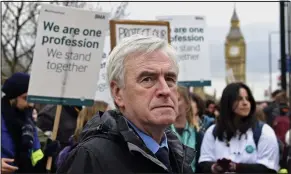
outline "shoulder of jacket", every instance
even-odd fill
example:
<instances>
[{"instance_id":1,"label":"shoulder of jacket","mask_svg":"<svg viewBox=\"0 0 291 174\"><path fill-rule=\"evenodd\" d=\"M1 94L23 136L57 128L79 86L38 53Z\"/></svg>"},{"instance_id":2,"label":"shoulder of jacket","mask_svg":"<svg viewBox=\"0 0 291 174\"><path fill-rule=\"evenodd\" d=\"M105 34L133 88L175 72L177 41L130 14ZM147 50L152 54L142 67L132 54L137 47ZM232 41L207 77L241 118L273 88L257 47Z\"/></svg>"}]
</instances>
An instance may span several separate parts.
<instances>
[{"instance_id":1,"label":"shoulder of jacket","mask_svg":"<svg viewBox=\"0 0 291 174\"><path fill-rule=\"evenodd\" d=\"M81 141L77 146L77 148L92 149L94 149L100 151L106 151L107 148L106 147L110 146L110 147L114 146L118 146L119 144L115 139L115 137L107 135L108 134L104 134L100 133L102 134L93 135Z\"/></svg>"}]
</instances>

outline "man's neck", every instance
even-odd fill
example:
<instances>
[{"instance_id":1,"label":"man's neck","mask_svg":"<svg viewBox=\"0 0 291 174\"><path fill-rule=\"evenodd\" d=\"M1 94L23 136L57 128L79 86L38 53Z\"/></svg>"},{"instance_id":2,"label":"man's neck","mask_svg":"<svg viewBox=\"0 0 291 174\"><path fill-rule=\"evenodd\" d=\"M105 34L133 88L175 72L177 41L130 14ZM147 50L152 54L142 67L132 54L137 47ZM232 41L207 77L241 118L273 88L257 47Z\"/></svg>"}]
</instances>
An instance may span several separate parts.
<instances>
[{"instance_id":1,"label":"man's neck","mask_svg":"<svg viewBox=\"0 0 291 174\"><path fill-rule=\"evenodd\" d=\"M174 124L175 127L178 128L185 128L187 121L186 116L179 116L176 120Z\"/></svg>"}]
</instances>

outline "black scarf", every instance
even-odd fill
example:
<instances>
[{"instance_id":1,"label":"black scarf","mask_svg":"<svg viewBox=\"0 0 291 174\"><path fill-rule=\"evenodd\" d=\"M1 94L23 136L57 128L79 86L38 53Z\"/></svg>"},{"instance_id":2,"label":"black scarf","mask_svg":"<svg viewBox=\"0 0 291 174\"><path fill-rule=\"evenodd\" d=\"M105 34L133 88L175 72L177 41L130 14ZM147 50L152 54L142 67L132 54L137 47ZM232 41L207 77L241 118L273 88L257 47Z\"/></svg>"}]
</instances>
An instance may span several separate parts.
<instances>
[{"instance_id":1,"label":"black scarf","mask_svg":"<svg viewBox=\"0 0 291 174\"><path fill-rule=\"evenodd\" d=\"M29 156L29 150L31 150L24 146L23 147L22 132L22 127L25 125L29 124L33 127L35 127L32 120L32 108L28 108L23 110L19 110L15 107L10 105L9 99L4 96L1 100L1 103L2 115L5 121L6 126L8 131L12 138L12 140L15 146L15 163L19 168L20 170L24 169L25 170L31 167L32 167Z\"/></svg>"}]
</instances>

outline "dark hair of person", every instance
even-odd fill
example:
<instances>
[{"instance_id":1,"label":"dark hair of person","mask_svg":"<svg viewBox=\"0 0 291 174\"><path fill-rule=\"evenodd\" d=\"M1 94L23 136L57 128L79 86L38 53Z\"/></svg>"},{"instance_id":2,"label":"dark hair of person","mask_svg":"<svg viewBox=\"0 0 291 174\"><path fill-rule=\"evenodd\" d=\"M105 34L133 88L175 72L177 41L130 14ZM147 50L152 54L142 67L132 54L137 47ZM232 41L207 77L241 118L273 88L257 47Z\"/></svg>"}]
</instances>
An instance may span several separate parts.
<instances>
[{"instance_id":1,"label":"dark hair of person","mask_svg":"<svg viewBox=\"0 0 291 174\"><path fill-rule=\"evenodd\" d=\"M288 103L288 99L287 95L285 91L283 91L279 92L274 98L274 101L280 104L283 104Z\"/></svg>"},{"instance_id":2,"label":"dark hair of person","mask_svg":"<svg viewBox=\"0 0 291 174\"><path fill-rule=\"evenodd\" d=\"M223 91L222 96L220 102L220 120L219 118L216 124L216 131L214 132L219 140L229 142L232 137L236 136L236 133L238 129L240 133L240 137L242 136L241 135L246 133L248 129L255 125L256 119L254 115L254 114L256 110L256 103L249 87L242 83L238 82L236 83L232 83L226 86L226 87ZM236 116L234 112L234 105L236 101L239 101L239 92L241 88L245 89L247 91L248 97L249 102L251 107L249 115L246 117L244 117L239 120L239 124L235 124L235 118Z\"/></svg>"},{"instance_id":3,"label":"dark hair of person","mask_svg":"<svg viewBox=\"0 0 291 174\"><path fill-rule=\"evenodd\" d=\"M276 95L277 95L281 92L283 91L279 89L278 89L274 91L273 91L271 95L272 98L276 97Z\"/></svg>"},{"instance_id":4,"label":"dark hair of person","mask_svg":"<svg viewBox=\"0 0 291 174\"><path fill-rule=\"evenodd\" d=\"M205 111L205 103L201 97L196 94L192 93L189 95L191 96L191 100L196 103L198 111L198 116L201 118L203 115Z\"/></svg>"},{"instance_id":5,"label":"dark hair of person","mask_svg":"<svg viewBox=\"0 0 291 174\"><path fill-rule=\"evenodd\" d=\"M212 100L207 100L206 103L206 108L210 107L209 106L209 105L214 104L216 103Z\"/></svg>"}]
</instances>

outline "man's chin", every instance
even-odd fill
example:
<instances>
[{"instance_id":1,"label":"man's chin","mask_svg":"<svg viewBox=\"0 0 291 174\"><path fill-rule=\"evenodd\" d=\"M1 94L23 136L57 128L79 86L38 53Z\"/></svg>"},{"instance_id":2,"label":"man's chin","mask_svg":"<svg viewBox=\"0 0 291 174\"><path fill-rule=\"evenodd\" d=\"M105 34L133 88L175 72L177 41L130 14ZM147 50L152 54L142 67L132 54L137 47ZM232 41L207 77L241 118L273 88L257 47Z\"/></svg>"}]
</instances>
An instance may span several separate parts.
<instances>
[{"instance_id":1,"label":"man's chin","mask_svg":"<svg viewBox=\"0 0 291 174\"><path fill-rule=\"evenodd\" d=\"M155 120L156 124L161 125L168 126L174 123L176 119L176 116L172 115L162 115L155 117Z\"/></svg>"}]
</instances>

